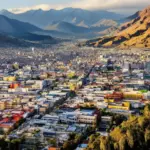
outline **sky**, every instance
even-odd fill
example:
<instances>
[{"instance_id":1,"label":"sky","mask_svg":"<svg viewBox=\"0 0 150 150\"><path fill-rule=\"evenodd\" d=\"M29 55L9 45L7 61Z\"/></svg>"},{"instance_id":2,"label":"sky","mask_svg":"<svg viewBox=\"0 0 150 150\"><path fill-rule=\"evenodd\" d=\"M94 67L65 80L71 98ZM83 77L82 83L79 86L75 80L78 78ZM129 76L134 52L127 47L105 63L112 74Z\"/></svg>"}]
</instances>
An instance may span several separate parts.
<instances>
[{"instance_id":1,"label":"sky","mask_svg":"<svg viewBox=\"0 0 150 150\"><path fill-rule=\"evenodd\" d=\"M32 9L36 10L37 9L49 10L50 9L62 9L68 7L79 8L91 10L106 10L116 12L122 14L132 14L139 10L141 10L146 7L150 5L150 0L0 0L1 2L0 9L6 9L15 13L19 13L27 11Z\"/></svg>"}]
</instances>

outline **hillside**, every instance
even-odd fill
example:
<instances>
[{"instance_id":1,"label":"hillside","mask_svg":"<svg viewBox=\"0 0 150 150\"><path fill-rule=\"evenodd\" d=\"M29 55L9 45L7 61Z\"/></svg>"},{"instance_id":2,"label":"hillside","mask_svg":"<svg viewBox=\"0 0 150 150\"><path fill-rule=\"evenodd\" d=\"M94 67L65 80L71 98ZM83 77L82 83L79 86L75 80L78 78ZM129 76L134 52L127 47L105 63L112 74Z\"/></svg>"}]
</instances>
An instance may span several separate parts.
<instances>
[{"instance_id":1,"label":"hillside","mask_svg":"<svg viewBox=\"0 0 150 150\"><path fill-rule=\"evenodd\" d=\"M40 42L45 41L43 42L48 41L48 43L56 43L56 39L55 39L50 36L51 34L50 32L49 35L44 35L45 31L31 24L23 22L13 19L11 19L2 15L0 15L0 31L1 45L2 45L4 41L4 46L8 41L8 44L16 45L27 45L25 41L24 42L25 44L21 44L23 43L23 41L20 39L28 41L36 41Z\"/></svg>"},{"instance_id":2,"label":"hillside","mask_svg":"<svg viewBox=\"0 0 150 150\"><path fill-rule=\"evenodd\" d=\"M94 27L98 27L103 26L112 27L110 26L115 27L118 25L116 21L113 20L103 19L101 20L91 26Z\"/></svg>"},{"instance_id":3,"label":"hillside","mask_svg":"<svg viewBox=\"0 0 150 150\"><path fill-rule=\"evenodd\" d=\"M1 34L0 35L0 47L26 47L35 46L35 44L30 42L26 41L13 37L8 36Z\"/></svg>"},{"instance_id":4,"label":"hillside","mask_svg":"<svg viewBox=\"0 0 150 150\"><path fill-rule=\"evenodd\" d=\"M51 25L47 27L46 26L46 30L55 30L63 32L70 33L79 34L77 33L81 34L79 33L85 33L89 32L88 28L79 26L76 26L70 23L64 22L58 22L54 23Z\"/></svg>"},{"instance_id":5,"label":"hillside","mask_svg":"<svg viewBox=\"0 0 150 150\"><path fill-rule=\"evenodd\" d=\"M118 19L120 20L114 20L120 25L121 25L127 22L129 22L135 19L139 16L140 11L139 11L135 13L134 14L124 18Z\"/></svg>"},{"instance_id":6,"label":"hillside","mask_svg":"<svg viewBox=\"0 0 150 150\"><path fill-rule=\"evenodd\" d=\"M108 136L102 136L97 133L98 134L93 134L89 137L89 141L88 146L86 149L87 150L127 150L148 150L150 147L150 119L149 121L150 113L150 105L145 106L145 107L141 116L130 116L127 121L123 121L119 126L113 126L113 127Z\"/></svg>"},{"instance_id":7,"label":"hillside","mask_svg":"<svg viewBox=\"0 0 150 150\"><path fill-rule=\"evenodd\" d=\"M137 12L134 14L126 18L126 20L129 20L130 21L135 19L139 16L140 12L139 10L138 12Z\"/></svg>"},{"instance_id":8,"label":"hillside","mask_svg":"<svg viewBox=\"0 0 150 150\"><path fill-rule=\"evenodd\" d=\"M71 36L71 35L77 38L79 38L83 37L88 39L92 38L101 36L102 35L106 35L110 33L112 31L116 30L118 26L117 27L117 22L116 22L112 20L102 20L100 21L94 25L90 27L86 26L83 21L82 23L81 21L81 23L77 25L73 25L72 23L64 22L65 21L54 22L50 25L45 28L45 30L50 31L55 31L65 33Z\"/></svg>"},{"instance_id":9,"label":"hillside","mask_svg":"<svg viewBox=\"0 0 150 150\"><path fill-rule=\"evenodd\" d=\"M89 42L89 40L86 44L90 46L103 47L107 47L118 46L122 48L131 47L150 47L150 5L149 7L138 13L136 13L137 17L131 21L126 23L121 26L120 27L118 31L112 36L109 36L101 38L97 41L96 39L94 42Z\"/></svg>"},{"instance_id":10,"label":"hillside","mask_svg":"<svg viewBox=\"0 0 150 150\"><path fill-rule=\"evenodd\" d=\"M17 37L10 36L3 34L0 33L0 47L10 48L11 47L20 48L29 47L27 48L31 47L35 47L42 48L48 47L51 44L56 44L61 42L61 40L60 39L56 39L49 36L43 35L34 34L30 33L25 33L21 35L15 36Z\"/></svg>"},{"instance_id":11,"label":"hillside","mask_svg":"<svg viewBox=\"0 0 150 150\"><path fill-rule=\"evenodd\" d=\"M15 34L19 34L27 32L30 32L41 31L41 29L35 26L28 23L23 22L13 19L9 19L9 18L2 15L0 15L0 32L3 33Z\"/></svg>"},{"instance_id":12,"label":"hillside","mask_svg":"<svg viewBox=\"0 0 150 150\"><path fill-rule=\"evenodd\" d=\"M102 31L97 34L101 35L111 35L117 31L115 30L119 29L115 26L113 27L111 27Z\"/></svg>"},{"instance_id":13,"label":"hillside","mask_svg":"<svg viewBox=\"0 0 150 150\"><path fill-rule=\"evenodd\" d=\"M41 42L44 41L42 42L49 41L49 43L56 43L57 40L56 39L51 37L52 36L38 34L32 33L24 33L20 35L17 35L14 37L28 41L36 42L35 41Z\"/></svg>"}]
</instances>

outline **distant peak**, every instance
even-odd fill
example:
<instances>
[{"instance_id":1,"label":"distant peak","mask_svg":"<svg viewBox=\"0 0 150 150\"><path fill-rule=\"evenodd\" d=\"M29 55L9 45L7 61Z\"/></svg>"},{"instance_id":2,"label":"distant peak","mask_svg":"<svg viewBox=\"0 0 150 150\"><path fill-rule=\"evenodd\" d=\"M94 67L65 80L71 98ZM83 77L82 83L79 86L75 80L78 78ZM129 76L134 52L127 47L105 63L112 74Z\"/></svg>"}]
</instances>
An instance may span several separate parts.
<instances>
[{"instance_id":1,"label":"distant peak","mask_svg":"<svg viewBox=\"0 0 150 150\"><path fill-rule=\"evenodd\" d=\"M3 9L0 11L0 14L8 13L12 13L8 11L9 10Z\"/></svg>"},{"instance_id":2,"label":"distant peak","mask_svg":"<svg viewBox=\"0 0 150 150\"><path fill-rule=\"evenodd\" d=\"M40 9L35 10L38 11L40 12L41 10L43 13L44 10L40 8Z\"/></svg>"},{"instance_id":3,"label":"distant peak","mask_svg":"<svg viewBox=\"0 0 150 150\"><path fill-rule=\"evenodd\" d=\"M62 9L63 10L68 10L75 9L71 7L67 7Z\"/></svg>"},{"instance_id":4,"label":"distant peak","mask_svg":"<svg viewBox=\"0 0 150 150\"><path fill-rule=\"evenodd\" d=\"M150 5L143 10L145 10L150 11Z\"/></svg>"},{"instance_id":5,"label":"distant peak","mask_svg":"<svg viewBox=\"0 0 150 150\"><path fill-rule=\"evenodd\" d=\"M59 11L67 11L65 12L70 11L71 11L75 9L76 8L68 7L66 8L64 8Z\"/></svg>"}]
</instances>

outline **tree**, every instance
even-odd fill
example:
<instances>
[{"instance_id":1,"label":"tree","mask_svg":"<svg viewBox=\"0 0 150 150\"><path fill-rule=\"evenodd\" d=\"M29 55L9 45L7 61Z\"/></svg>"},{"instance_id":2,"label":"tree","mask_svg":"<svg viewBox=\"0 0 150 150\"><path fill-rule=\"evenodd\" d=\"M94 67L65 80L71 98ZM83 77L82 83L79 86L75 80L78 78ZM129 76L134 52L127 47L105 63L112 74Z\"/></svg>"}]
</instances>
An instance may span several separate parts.
<instances>
[{"instance_id":1,"label":"tree","mask_svg":"<svg viewBox=\"0 0 150 150\"><path fill-rule=\"evenodd\" d=\"M141 128L144 129L145 129L145 128L149 123L149 119L143 116L141 116L138 118L138 122Z\"/></svg>"},{"instance_id":2,"label":"tree","mask_svg":"<svg viewBox=\"0 0 150 150\"><path fill-rule=\"evenodd\" d=\"M70 150L70 145L72 144L68 141L64 142L63 146L63 150Z\"/></svg>"},{"instance_id":3,"label":"tree","mask_svg":"<svg viewBox=\"0 0 150 150\"><path fill-rule=\"evenodd\" d=\"M94 134L90 136L89 140L88 149L86 150L146 150L150 148L150 119L149 121L150 115L150 105L147 105L144 109L143 115L139 116L135 116L133 115L129 117L127 121L123 121L119 126L115 127L114 128L110 133L108 137L104 137L99 135ZM99 148L97 147L98 143L99 140ZM116 119L120 118L117 115Z\"/></svg>"},{"instance_id":4,"label":"tree","mask_svg":"<svg viewBox=\"0 0 150 150\"><path fill-rule=\"evenodd\" d=\"M100 142L100 149L103 150L110 150L110 139L107 137L101 137Z\"/></svg>"},{"instance_id":5,"label":"tree","mask_svg":"<svg viewBox=\"0 0 150 150\"><path fill-rule=\"evenodd\" d=\"M119 142L119 141L124 135L121 131L120 127L116 127L110 134L110 135L114 141Z\"/></svg>"},{"instance_id":6,"label":"tree","mask_svg":"<svg viewBox=\"0 0 150 150\"><path fill-rule=\"evenodd\" d=\"M127 142L130 148L132 149L134 146L134 135L133 137L134 133L131 131L133 130L128 129L126 134L127 136Z\"/></svg>"},{"instance_id":7,"label":"tree","mask_svg":"<svg viewBox=\"0 0 150 150\"><path fill-rule=\"evenodd\" d=\"M0 148L2 149L6 149L7 147L7 143L4 139L0 139Z\"/></svg>"},{"instance_id":8,"label":"tree","mask_svg":"<svg viewBox=\"0 0 150 150\"><path fill-rule=\"evenodd\" d=\"M96 138L92 145L92 150L99 150L99 148L100 138L98 138L100 137Z\"/></svg>"},{"instance_id":9,"label":"tree","mask_svg":"<svg viewBox=\"0 0 150 150\"><path fill-rule=\"evenodd\" d=\"M145 137L145 140L147 147L150 147L150 129L146 129L144 137Z\"/></svg>"},{"instance_id":10,"label":"tree","mask_svg":"<svg viewBox=\"0 0 150 150\"><path fill-rule=\"evenodd\" d=\"M57 144L56 145L57 142L55 138L51 138L53 139L49 139L48 142L49 143L53 146L55 147Z\"/></svg>"},{"instance_id":11,"label":"tree","mask_svg":"<svg viewBox=\"0 0 150 150\"><path fill-rule=\"evenodd\" d=\"M135 148L142 150L144 148L145 144L144 134L144 130L138 127L138 126L134 126L137 128L134 129L134 133L135 137L134 136L135 142Z\"/></svg>"},{"instance_id":12,"label":"tree","mask_svg":"<svg viewBox=\"0 0 150 150\"><path fill-rule=\"evenodd\" d=\"M150 117L150 104L146 106L145 105L144 112L144 116L149 117Z\"/></svg>"},{"instance_id":13,"label":"tree","mask_svg":"<svg viewBox=\"0 0 150 150\"><path fill-rule=\"evenodd\" d=\"M72 98L76 96L76 92L74 91L70 91L69 97L70 96Z\"/></svg>"},{"instance_id":14,"label":"tree","mask_svg":"<svg viewBox=\"0 0 150 150\"><path fill-rule=\"evenodd\" d=\"M99 147L100 139L100 135L98 134L92 134L89 138L89 140L88 149L93 150L99 150L100 148Z\"/></svg>"},{"instance_id":15,"label":"tree","mask_svg":"<svg viewBox=\"0 0 150 150\"><path fill-rule=\"evenodd\" d=\"M95 136L93 133L89 138L89 143L92 143L96 137Z\"/></svg>"},{"instance_id":16,"label":"tree","mask_svg":"<svg viewBox=\"0 0 150 150\"><path fill-rule=\"evenodd\" d=\"M75 138L76 134L74 133L70 133L69 136L69 140L73 140Z\"/></svg>"},{"instance_id":17,"label":"tree","mask_svg":"<svg viewBox=\"0 0 150 150\"><path fill-rule=\"evenodd\" d=\"M126 118L122 115L118 115L120 114L116 115L113 117L113 121L114 120L116 125L120 125L122 122L126 120Z\"/></svg>"},{"instance_id":18,"label":"tree","mask_svg":"<svg viewBox=\"0 0 150 150\"><path fill-rule=\"evenodd\" d=\"M120 139L119 144L119 150L126 150L127 148L127 141L125 136L124 136Z\"/></svg>"},{"instance_id":19,"label":"tree","mask_svg":"<svg viewBox=\"0 0 150 150\"><path fill-rule=\"evenodd\" d=\"M12 141L11 139L10 148L13 150L18 150L19 144L21 143L22 139L13 139Z\"/></svg>"},{"instance_id":20,"label":"tree","mask_svg":"<svg viewBox=\"0 0 150 150\"><path fill-rule=\"evenodd\" d=\"M119 150L119 145L116 141L113 146L114 146L114 150Z\"/></svg>"},{"instance_id":21,"label":"tree","mask_svg":"<svg viewBox=\"0 0 150 150\"><path fill-rule=\"evenodd\" d=\"M76 144L80 143L81 139L82 139L82 135L81 134L77 134L75 137L74 141Z\"/></svg>"},{"instance_id":22,"label":"tree","mask_svg":"<svg viewBox=\"0 0 150 150\"><path fill-rule=\"evenodd\" d=\"M13 69L18 70L20 66L19 65L18 63L15 63L12 65Z\"/></svg>"}]
</instances>

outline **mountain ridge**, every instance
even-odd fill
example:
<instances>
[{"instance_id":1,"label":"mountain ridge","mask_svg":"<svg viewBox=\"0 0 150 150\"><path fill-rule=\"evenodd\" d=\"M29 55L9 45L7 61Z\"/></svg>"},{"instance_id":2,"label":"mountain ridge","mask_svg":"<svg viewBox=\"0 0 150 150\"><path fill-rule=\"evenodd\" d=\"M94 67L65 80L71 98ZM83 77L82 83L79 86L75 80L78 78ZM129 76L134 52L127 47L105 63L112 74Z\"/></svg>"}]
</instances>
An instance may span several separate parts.
<instances>
[{"instance_id":1,"label":"mountain ridge","mask_svg":"<svg viewBox=\"0 0 150 150\"><path fill-rule=\"evenodd\" d=\"M0 32L9 33L17 33L21 32L19 33L30 32L37 31L41 31L41 29L31 24L26 22L22 22L14 19L11 19L3 15L0 15L0 21L1 25L0 28Z\"/></svg>"},{"instance_id":2,"label":"mountain ridge","mask_svg":"<svg viewBox=\"0 0 150 150\"><path fill-rule=\"evenodd\" d=\"M18 14L14 14L6 10L7 11L1 11L0 14L5 15L10 18L12 19L16 19L22 21L30 23L37 26L37 27L44 28L51 24L52 22L57 21L63 21L71 23L75 25L76 25L83 21L88 26L93 24L97 22L102 19L111 19L115 20L121 18L123 18L123 15L117 14L115 13L102 10L98 11L91 11L78 8L66 8L59 10L51 9L47 11L39 10L32 10L22 13ZM73 19L76 18L75 22L73 22Z\"/></svg>"},{"instance_id":3,"label":"mountain ridge","mask_svg":"<svg viewBox=\"0 0 150 150\"><path fill-rule=\"evenodd\" d=\"M101 47L108 47L117 46L121 48L133 47L137 47L141 48L146 47L150 48L150 6L137 13L138 14L135 19L124 24L120 26L120 27L117 31L113 36L109 36L101 38L99 40L91 41L93 42L87 41L86 44L90 46Z\"/></svg>"},{"instance_id":4,"label":"mountain ridge","mask_svg":"<svg viewBox=\"0 0 150 150\"><path fill-rule=\"evenodd\" d=\"M44 44L47 40L47 43L55 43L59 40L55 40L57 39L51 37L49 32L49 35L44 35L44 32L47 32L31 24L26 22L22 22L14 19L11 19L3 15L0 15L0 31L1 47L3 43L5 46L8 41L8 46L9 44L14 46L15 44L18 45L28 45L34 44L30 42L37 42L41 43L44 42Z\"/></svg>"}]
</instances>

